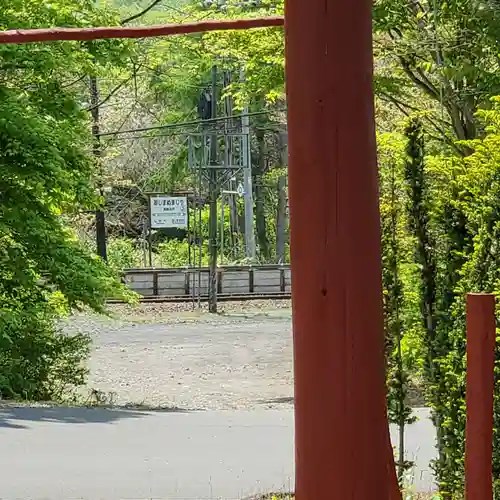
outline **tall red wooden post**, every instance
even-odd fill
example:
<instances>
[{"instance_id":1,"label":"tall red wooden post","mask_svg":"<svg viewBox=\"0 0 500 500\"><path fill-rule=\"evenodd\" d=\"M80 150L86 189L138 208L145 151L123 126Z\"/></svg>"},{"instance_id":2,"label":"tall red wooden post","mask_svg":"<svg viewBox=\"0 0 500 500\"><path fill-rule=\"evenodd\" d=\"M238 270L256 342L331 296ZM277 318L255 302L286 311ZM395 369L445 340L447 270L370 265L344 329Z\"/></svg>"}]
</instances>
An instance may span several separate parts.
<instances>
[{"instance_id":1,"label":"tall red wooden post","mask_svg":"<svg viewBox=\"0 0 500 500\"><path fill-rule=\"evenodd\" d=\"M389 499L385 402L379 217L372 81L371 0L287 0L285 5L286 61L289 145L289 180L291 216L295 393L296 487L297 500L329 499L334 500L385 500Z\"/></svg>"},{"instance_id":2,"label":"tall red wooden post","mask_svg":"<svg viewBox=\"0 0 500 500\"><path fill-rule=\"evenodd\" d=\"M466 478L466 500L492 500L493 496L492 485L492 457L493 423L494 369L496 334L495 305L495 297L490 294L468 294L467 299L467 377L466 400L467 413L466 434L465 474Z\"/></svg>"}]
</instances>

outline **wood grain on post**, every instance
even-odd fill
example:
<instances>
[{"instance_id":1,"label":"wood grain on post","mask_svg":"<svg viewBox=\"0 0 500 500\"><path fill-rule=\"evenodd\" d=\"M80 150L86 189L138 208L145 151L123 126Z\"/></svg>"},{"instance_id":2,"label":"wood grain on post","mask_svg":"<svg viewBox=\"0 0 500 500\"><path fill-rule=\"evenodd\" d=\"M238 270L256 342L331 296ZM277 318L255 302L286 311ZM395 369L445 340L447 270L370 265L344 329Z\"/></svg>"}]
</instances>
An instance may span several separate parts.
<instances>
[{"instance_id":1,"label":"wood grain on post","mask_svg":"<svg viewBox=\"0 0 500 500\"><path fill-rule=\"evenodd\" d=\"M467 299L467 374L466 405L467 409L465 471L466 500L493 500L492 474L494 371L496 332L495 303L494 294L468 294Z\"/></svg>"},{"instance_id":2,"label":"wood grain on post","mask_svg":"<svg viewBox=\"0 0 500 500\"><path fill-rule=\"evenodd\" d=\"M372 0L287 0L285 5L286 67L289 145L289 186L291 239L295 392L296 497L300 500L388 500L389 494L387 428L385 389L380 237L380 228L372 81Z\"/></svg>"}]
</instances>

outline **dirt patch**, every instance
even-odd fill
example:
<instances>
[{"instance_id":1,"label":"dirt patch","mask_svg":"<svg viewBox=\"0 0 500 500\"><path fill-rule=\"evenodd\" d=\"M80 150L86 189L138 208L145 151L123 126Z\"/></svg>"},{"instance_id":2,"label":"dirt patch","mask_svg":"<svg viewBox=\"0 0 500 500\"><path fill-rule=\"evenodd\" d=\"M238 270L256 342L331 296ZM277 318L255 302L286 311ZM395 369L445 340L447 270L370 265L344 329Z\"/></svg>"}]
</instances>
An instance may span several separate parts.
<instances>
[{"instance_id":1,"label":"dirt patch","mask_svg":"<svg viewBox=\"0 0 500 500\"><path fill-rule=\"evenodd\" d=\"M172 322L165 319L161 322L133 322L93 316L78 316L70 319L65 326L66 331L77 331L89 333L94 340L94 349L90 362L89 388L96 394L107 394L110 403L120 405L133 403L155 407L176 407L194 409L239 409L279 407L293 402L291 320L280 318L217 318L211 321Z\"/></svg>"},{"instance_id":2,"label":"dirt patch","mask_svg":"<svg viewBox=\"0 0 500 500\"><path fill-rule=\"evenodd\" d=\"M249 302L220 304L226 311L217 315L211 315L188 304L142 304L137 307L113 304L110 318L91 314L80 314L69 319L64 325L65 331L78 331L90 334L94 342L94 349L90 362L91 373L88 386L83 393L86 397L90 395L91 403L121 405L133 404L151 407L178 407L194 409L225 409L274 408L293 404L292 344L290 301L266 301L261 303ZM424 404L420 384L415 384L409 392L411 406L418 407Z\"/></svg>"}]
</instances>

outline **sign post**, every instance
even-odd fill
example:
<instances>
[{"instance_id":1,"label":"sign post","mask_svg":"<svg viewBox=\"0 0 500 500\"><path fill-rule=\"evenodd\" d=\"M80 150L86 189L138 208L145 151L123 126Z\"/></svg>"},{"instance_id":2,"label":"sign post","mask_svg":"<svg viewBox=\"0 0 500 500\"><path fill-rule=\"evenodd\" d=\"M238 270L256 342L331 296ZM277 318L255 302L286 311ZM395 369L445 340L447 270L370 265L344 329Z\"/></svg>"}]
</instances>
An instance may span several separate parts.
<instances>
[{"instance_id":1,"label":"sign post","mask_svg":"<svg viewBox=\"0 0 500 500\"><path fill-rule=\"evenodd\" d=\"M153 268L152 255L152 229L185 229L189 231L189 219L188 200L186 196L171 196L164 194L149 194L149 219L150 223L149 232L149 265Z\"/></svg>"}]
</instances>

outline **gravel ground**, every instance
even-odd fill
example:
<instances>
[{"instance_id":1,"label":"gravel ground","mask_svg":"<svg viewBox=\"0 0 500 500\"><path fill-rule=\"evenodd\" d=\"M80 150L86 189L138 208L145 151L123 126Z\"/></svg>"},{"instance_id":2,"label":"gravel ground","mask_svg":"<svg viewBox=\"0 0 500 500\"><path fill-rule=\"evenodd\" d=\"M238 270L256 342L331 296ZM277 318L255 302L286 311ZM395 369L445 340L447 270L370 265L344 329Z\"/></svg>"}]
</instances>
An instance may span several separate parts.
<instances>
[{"instance_id":1,"label":"gravel ground","mask_svg":"<svg viewBox=\"0 0 500 500\"><path fill-rule=\"evenodd\" d=\"M126 306L113 306L111 318L105 318L87 314L80 314L69 319L64 326L65 331L90 333L94 342L94 349L90 362L90 377L87 391L101 397L105 393L114 405L139 405L149 407L176 407L184 409L248 409L258 407L272 408L292 403L292 346L289 301L269 301L265 303L221 303L222 315L210 316L206 312L193 310L191 304L144 304L137 308Z\"/></svg>"},{"instance_id":2,"label":"gravel ground","mask_svg":"<svg viewBox=\"0 0 500 500\"><path fill-rule=\"evenodd\" d=\"M167 318L169 323L183 323L190 321L220 322L226 320L232 321L237 317L273 316L291 318L291 300L269 300L257 301L251 301L219 302L218 307L218 316L208 315L208 306L205 302L201 304L201 309L191 303L143 303L138 306L119 305L115 304L111 306L111 312L117 318L125 317L130 321L153 322Z\"/></svg>"}]
</instances>

